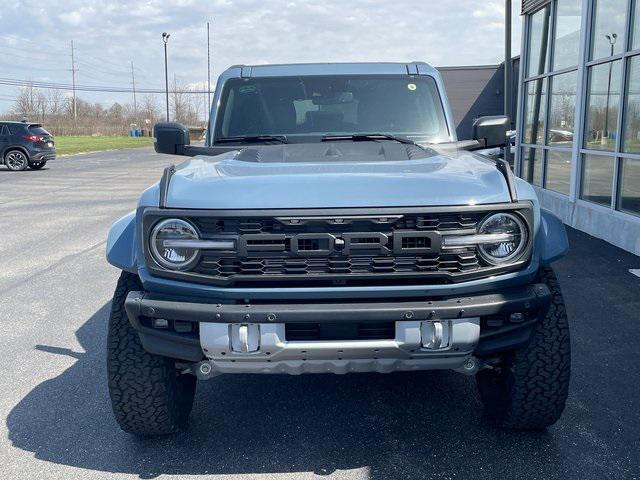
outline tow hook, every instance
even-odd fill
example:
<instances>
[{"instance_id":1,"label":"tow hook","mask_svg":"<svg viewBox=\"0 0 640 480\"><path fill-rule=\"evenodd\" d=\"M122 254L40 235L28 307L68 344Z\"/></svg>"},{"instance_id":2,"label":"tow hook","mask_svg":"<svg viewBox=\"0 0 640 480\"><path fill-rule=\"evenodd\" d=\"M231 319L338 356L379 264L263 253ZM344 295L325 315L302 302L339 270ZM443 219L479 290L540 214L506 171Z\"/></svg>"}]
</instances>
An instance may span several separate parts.
<instances>
[{"instance_id":1,"label":"tow hook","mask_svg":"<svg viewBox=\"0 0 640 480\"><path fill-rule=\"evenodd\" d=\"M484 363L477 358L473 357L469 357L462 366L454 370L460 373L467 375L474 375L479 370L484 368Z\"/></svg>"},{"instance_id":2,"label":"tow hook","mask_svg":"<svg viewBox=\"0 0 640 480\"><path fill-rule=\"evenodd\" d=\"M192 371L199 379L204 380L209 379L217 375L210 361L202 361L197 363L192 366Z\"/></svg>"}]
</instances>

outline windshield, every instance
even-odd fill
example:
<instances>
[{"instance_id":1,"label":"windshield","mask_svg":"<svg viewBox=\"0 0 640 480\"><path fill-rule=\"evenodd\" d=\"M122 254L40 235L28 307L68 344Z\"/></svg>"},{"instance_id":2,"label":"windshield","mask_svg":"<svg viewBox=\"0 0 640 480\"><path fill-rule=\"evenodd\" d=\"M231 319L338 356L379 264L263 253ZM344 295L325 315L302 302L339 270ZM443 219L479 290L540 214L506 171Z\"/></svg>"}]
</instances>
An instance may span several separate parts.
<instances>
[{"instance_id":1,"label":"windshield","mask_svg":"<svg viewBox=\"0 0 640 480\"><path fill-rule=\"evenodd\" d=\"M217 118L215 133L216 141L231 137L246 137L284 135L290 140L307 141L327 135L344 135L368 133L400 135L424 142L441 142L450 139L442 105L434 79L427 76L386 75L328 76L303 76L232 79L225 83Z\"/></svg>"}]
</instances>

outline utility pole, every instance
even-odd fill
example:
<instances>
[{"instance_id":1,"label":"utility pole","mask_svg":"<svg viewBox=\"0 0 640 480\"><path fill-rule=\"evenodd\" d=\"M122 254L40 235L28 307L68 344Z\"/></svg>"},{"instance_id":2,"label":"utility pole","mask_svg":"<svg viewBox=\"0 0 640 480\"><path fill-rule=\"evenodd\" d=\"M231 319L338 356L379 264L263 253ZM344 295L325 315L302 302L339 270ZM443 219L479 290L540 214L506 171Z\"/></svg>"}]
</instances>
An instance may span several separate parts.
<instances>
[{"instance_id":1,"label":"utility pole","mask_svg":"<svg viewBox=\"0 0 640 480\"><path fill-rule=\"evenodd\" d=\"M77 126L77 115L76 92L76 82L75 84L76 79L75 75L77 70L75 66L74 43L71 39L71 58L72 66L71 70L72 74L72 79L73 101L73 108L74 122L74 126Z\"/></svg>"},{"instance_id":2,"label":"utility pole","mask_svg":"<svg viewBox=\"0 0 640 480\"><path fill-rule=\"evenodd\" d=\"M131 65L132 85L133 92L134 112L134 117L137 123L137 109L136 90L135 83L134 66L133 61L131 61Z\"/></svg>"},{"instance_id":3,"label":"utility pole","mask_svg":"<svg viewBox=\"0 0 640 480\"><path fill-rule=\"evenodd\" d=\"M168 72L167 49L167 44L170 34L163 32L162 37L164 45L164 50L165 72L165 85L166 107L166 121L169 122L169 104L168 81Z\"/></svg>"},{"instance_id":4,"label":"utility pole","mask_svg":"<svg viewBox=\"0 0 640 480\"><path fill-rule=\"evenodd\" d=\"M211 91L211 84L210 61L210 24L211 23L207 22L207 108L206 113L207 123L209 120L209 116L208 112L210 112L211 106L211 97L210 99Z\"/></svg>"}]
</instances>

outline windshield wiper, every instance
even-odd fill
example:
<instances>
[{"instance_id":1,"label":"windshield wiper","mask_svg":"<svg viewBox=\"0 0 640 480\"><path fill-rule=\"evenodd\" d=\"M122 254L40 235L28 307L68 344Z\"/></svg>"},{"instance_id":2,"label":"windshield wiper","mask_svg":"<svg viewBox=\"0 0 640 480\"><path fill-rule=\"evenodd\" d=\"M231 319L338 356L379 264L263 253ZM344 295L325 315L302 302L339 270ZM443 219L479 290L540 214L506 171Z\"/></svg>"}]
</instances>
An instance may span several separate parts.
<instances>
[{"instance_id":1,"label":"windshield wiper","mask_svg":"<svg viewBox=\"0 0 640 480\"><path fill-rule=\"evenodd\" d=\"M283 135L258 135L254 136L234 136L218 138L215 141L215 143L222 143L241 142L254 143L267 142L272 141L285 144L288 143L287 137Z\"/></svg>"},{"instance_id":2,"label":"windshield wiper","mask_svg":"<svg viewBox=\"0 0 640 480\"><path fill-rule=\"evenodd\" d=\"M335 135L326 135L322 137L322 141L338 141L343 140L364 141L387 140L391 140L399 142L399 143L416 145L420 146L417 142L402 136L398 136L390 134L378 133L359 133L357 134Z\"/></svg>"}]
</instances>

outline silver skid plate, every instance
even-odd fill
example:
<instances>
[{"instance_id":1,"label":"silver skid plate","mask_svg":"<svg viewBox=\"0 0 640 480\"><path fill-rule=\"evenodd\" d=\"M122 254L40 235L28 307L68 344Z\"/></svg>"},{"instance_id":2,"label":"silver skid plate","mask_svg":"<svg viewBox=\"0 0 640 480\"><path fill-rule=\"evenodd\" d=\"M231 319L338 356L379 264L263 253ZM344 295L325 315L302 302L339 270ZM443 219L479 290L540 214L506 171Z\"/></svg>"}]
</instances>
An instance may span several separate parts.
<instances>
[{"instance_id":1,"label":"silver skid plate","mask_svg":"<svg viewBox=\"0 0 640 480\"><path fill-rule=\"evenodd\" d=\"M295 374L308 373L389 372L403 370L462 369L472 353L479 339L480 327L479 317L435 322L407 321L396 322L395 338L387 340L312 341L286 341L285 323L267 324L244 324L200 323L200 338L201 346L215 373L282 373Z\"/></svg>"}]
</instances>

